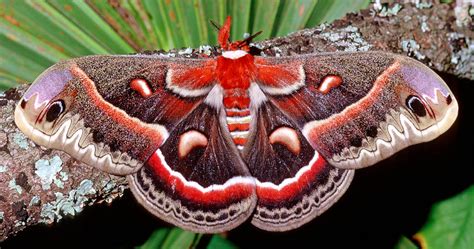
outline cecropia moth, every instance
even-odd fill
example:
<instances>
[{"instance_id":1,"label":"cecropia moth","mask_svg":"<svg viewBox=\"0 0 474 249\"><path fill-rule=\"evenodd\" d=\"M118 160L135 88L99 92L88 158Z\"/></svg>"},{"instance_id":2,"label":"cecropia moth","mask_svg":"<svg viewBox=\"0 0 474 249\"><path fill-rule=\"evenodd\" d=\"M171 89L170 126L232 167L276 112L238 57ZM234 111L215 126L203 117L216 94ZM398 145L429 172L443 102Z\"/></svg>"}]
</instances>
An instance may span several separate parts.
<instances>
[{"instance_id":1,"label":"cecropia moth","mask_svg":"<svg viewBox=\"0 0 474 249\"><path fill-rule=\"evenodd\" d=\"M251 55L249 45L251 39L229 43L230 17L219 31L220 54L216 57L191 59L148 55L87 56L58 63L41 74L33 83L15 110L15 121L19 128L37 144L65 151L78 160L112 174L127 175L131 190L138 201L154 215L177 226L196 232L213 233L232 229L251 217L252 224L264 230L283 231L296 228L310 221L333 205L347 189L354 175L354 169L370 166L410 145L432 140L447 130L457 118L458 105L451 91L439 76L423 64L407 57L383 52L324 53L274 58Z\"/></svg>"}]
</instances>

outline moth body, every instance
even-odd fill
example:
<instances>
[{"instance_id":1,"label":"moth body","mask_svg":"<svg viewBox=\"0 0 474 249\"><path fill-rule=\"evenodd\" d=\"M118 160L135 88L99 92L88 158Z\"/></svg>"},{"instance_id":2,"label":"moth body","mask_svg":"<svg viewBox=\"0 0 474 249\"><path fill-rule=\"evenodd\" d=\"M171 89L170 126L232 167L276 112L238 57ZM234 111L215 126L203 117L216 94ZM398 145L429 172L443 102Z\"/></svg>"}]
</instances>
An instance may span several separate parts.
<instances>
[{"instance_id":1,"label":"moth body","mask_svg":"<svg viewBox=\"0 0 474 249\"><path fill-rule=\"evenodd\" d=\"M249 88L252 81L255 77L256 69L253 56L242 50L236 50L234 51L225 51L217 59L216 72L216 76L218 83L223 89L223 105L225 109L227 125L234 142L239 150L243 150L249 131L251 119Z\"/></svg>"}]
</instances>

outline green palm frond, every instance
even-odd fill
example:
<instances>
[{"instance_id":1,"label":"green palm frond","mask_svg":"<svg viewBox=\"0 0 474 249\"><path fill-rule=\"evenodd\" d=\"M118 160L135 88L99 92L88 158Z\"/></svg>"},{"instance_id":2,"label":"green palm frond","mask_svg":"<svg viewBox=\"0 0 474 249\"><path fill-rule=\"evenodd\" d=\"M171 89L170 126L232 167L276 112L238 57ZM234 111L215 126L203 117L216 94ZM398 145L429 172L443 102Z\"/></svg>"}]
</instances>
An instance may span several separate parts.
<instances>
[{"instance_id":1,"label":"green palm frond","mask_svg":"<svg viewBox=\"0 0 474 249\"><path fill-rule=\"evenodd\" d=\"M342 17L349 11L354 11L368 6L369 0L355 0L349 4L342 0L227 0L191 0L181 1L159 0L130 0L108 1L99 0L79 1L49 0L0 0L0 89L6 89L22 82L30 82L45 69L59 60L91 54L121 54L147 50L195 47L205 44L215 45L217 32L209 23L209 19L221 24L227 15L233 16L232 40L241 39L244 33L264 32L257 38L261 40L276 36L282 36L302 28L310 27Z\"/></svg>"}]
</instances>

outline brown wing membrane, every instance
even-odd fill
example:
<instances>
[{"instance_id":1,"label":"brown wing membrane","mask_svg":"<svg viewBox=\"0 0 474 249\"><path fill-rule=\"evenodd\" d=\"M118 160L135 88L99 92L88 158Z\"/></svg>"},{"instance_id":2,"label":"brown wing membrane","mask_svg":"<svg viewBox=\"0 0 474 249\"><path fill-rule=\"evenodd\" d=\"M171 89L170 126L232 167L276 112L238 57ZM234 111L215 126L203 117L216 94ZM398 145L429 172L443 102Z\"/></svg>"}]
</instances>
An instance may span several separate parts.
<instances>
[{"instance_id":1,"label":"brown wing membrane","mask_svg":"<svg viewBox=\"0 0 474 249\"><path fill-rule=\"evenodd\" d=\"M259 82L270 101L276 105L286 116L290 117L315 149L319 151L332 165L342 168L359 168L371 165L410 145L434 139L448 129L456 118L458 108L456 100L442 79L421 63L407 57L381 52L361 52L355 53L322 54L265 60L266 65L300 65L304 73L304 85L288 82L285 87L277 88L273 82L267 83L262 75ZM272 85L271 92L265 89ZM280 87L286 85L279 82Z\"/></svg>"},{"instance_id":2,"label":"brown wing membrane","mask_svg":"<svg viewBox=\"0 0 474 249\"><path fill-rule=\"evenodd\" d=\"M248 140L243 156L253 177L257 179L257 192L258 200L256 210L252 220L253 224L262 229L273 231L283 231L296 228L308 222L323 212L338 200L349 186L353 176L354 171L334 168L316 151L310 145L296 126L294 122L288 118L271 103L265 102L260 107L255 115L251 136Z\"/></svg>"},{"instance_id":3,"label":"brown wing membrane","mask_svg":"<svg viewBox=\"0 0 474 249\"><path fill-rule=\"evenodd\" d=\"M162 219L189 230L205 233L225 231L230 230L244 221L252 214L256 201L254 180L250 175L245 165L232 142L226 129L222 124L219 111L203 103L198 107L185 119L178 124L165 143L161 146L140 171L128 177L132 191L137 198L148 210Z\"/></svg>"}]
</instances>

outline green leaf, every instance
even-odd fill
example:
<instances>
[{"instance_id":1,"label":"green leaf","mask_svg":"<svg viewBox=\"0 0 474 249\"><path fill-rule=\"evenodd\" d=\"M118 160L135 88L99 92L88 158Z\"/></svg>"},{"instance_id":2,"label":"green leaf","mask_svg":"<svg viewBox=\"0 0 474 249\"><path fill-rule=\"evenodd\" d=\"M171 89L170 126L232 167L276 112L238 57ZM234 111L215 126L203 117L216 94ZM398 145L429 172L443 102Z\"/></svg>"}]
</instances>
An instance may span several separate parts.
<instances>
[{"instance_id":1,"label":"green leaf","mask_svg":"<svg viewBox=\"0 0 474 249\"><path fill-rule=\"evenodd\" d=\"M263 32L255 39L256 41L261 40L267 39L271 36L272 30L270 27L273 27L275 22L280 3L279 1L255 0L253 9L253 26L251 32L254 33L261 31Z\"/></svg>"},{"instance_id":2,"label":"green leaf","mask_svg":"<svg viewBox=\"0 0 474 249\"><path fill-rule=\"evenodd\" d=\"M249 22L251 6L251 0L231 0L227 3L229 3L229 13L232 18L231 35L231 40L242 40L244 34L250 32L249 27Z\"/></svg>"},{"instance_id":3,"label":"green leaf","mask_svg":"<svg viewBox=\"0 0 474 249\"><path fill-rule=\"evenodd\" d=\"M168 37L170 37L173 42L173 48L181 48L186 46L186 42L189 42L189 36L183 36L183 27L181 27L178 21L176 10L174 5L175 1L159 0L158 5L165 25L165 29L167 32Z\"/></svg>"},{"instance_id":4,"label":"green leaf","mask_svg":"<svg viewBox=\"0 0 474 249\"><path fill-rule=\"evenodd\" d=\"M157 229L144 244L137 248L144 249L153 249L157 248L170 249L191 248L195 248L200 239L203 235L193 233L191 232L185 231L179 228L171 228L173 229L165 228Z\"/></svg>"},{"instance_id":5,"label":"green leaf","mask_svg":"<svg viewBox=\"0 0 474 249\"><path fill-rule=\"evenodd\" d=\"M170 229L164 228L156 230L155 230L144 244L136 248L145 249L151 249L160 248L161 244L162 245L170 231Z\"/></svg>"},{"instance_id":6,"label":"green leaf","mask_svg":"<svg viewBox=\"0 0 474 249\"><path fill-rule=\"evenodd\" d=\"M106 49L110 53L131 53L135 50L118 35L98 14L83 1L71 1L67 2L58 0L50 0L51 5L53 6L76 25L89 36ZM109 13L104 13L104 15L109 15L108 19L112 19ZM109 8L108 11L114 13L113 9ZM132 25L124 25L128 27ZM111 5L105 5L106 7Z\"/></svg>"},{"instance_id":7,"label":"green leaf","mask_svg":"<svg viewBox=\"0 0 474 249\"><path fill-rule=\"evenodd\" d=\"M347 1L341 0L319 0L306 25L306 27L312 27L318 25L322 23L329 23L337 19L342 17L348 13L356 11L368 7L370 0L355 0L351 1L351 4L347 4Z\"/></svg>"},{"instance_id":8,"label":"green leaf","mask_svg":"<svg viewBox=\"0 0 474 249\"><path fill-rule=\"evenodd\" d=\"M41 40L50 42L48 44L54 44L55 48L69 56L77 56L93 54L106 54L107 50L99 44L54 8L45 1L37 1L27 0L23 1L4 0L0 3L9 7L2 9L2 16L8 16L16 21L17 27L25 30L32 35Z\"/></svg>"},{"instance_id":9,"label":"green leaf","mask_svg":"<svg viewBox=\"0 0 474 249\"><path fill-rule=\"evenodd\" d=\"M238 247L232 243L221 236L219 235L213 235L207 246L207 249L237 249Z\"/></svg>"},{"instance_id":10,"label":"green leaf","mask_svg":"<svg viewBox=\"0 0 474 249\"><path fill-rule=\"evenodd\" d=\"M38 64L33 62L29 62L23 57L17 54L9 53L9 50L0 45L0 52L3 56L0 57L0 65L2 66L1 70L6 73L10 74L12 77L16 77L25 80L30 81L35 78L36 73L43 71L44 67ZM28 72L28 74L23 74L23 72Z\"/></svg>"},{"instance_id":11,"label":"green leaf","mask_svg":"<svg viewBox=\"0 0 474 249\"><path fill-rule=\"evenodd\" d=\"M25 83L26 83L25 80L23 80L20 78L15 77L11 74L0 71L0 92L2 92L2 89L8 89L15 86L16 84Z\"/></svg>"},{"instance_id":12,"label":"green leaf","mask_svg":"<svg viewBox=\"0 0 474 249\"><path fill-rule=\"evenodd\" d=\"M277 28L274 33L274 36L283 36L289 33L305 27L305 25L318 1L312 0L294 0L292 1L284 1L281 11L277 17Z\"/></svg>"},{"instance_id":13,"label":"green leaf","mask_svg":"<svg viewBox=\"0 0 474 249\"><path fill-rule=\"evenodd\" d=\"M2 72L2 82L0 88L13 85L17 82L32 81L45 69L60 60L91 54L122 54L136 51L177 48L209 44L216 45L217 32L209 23L210 19L221 25L227 16L231 15L233 19L232 40L241 40L244 33L264 32L256 39L261 40L269 38L273 35L285 35L301 28L315 25L342 16L347 12L366 6L369 0L356 0L349 3L339 0L290 0L190 0L182 1L160 0L132 0L104 1L100 0L78 1L46 0L41 1L29 0L0 0L0 50L3 54L0 58L0 72ZM5 82L14 78L13 82Z\"/></svg>"},{"instance_id":14,"label":"green leaf","mask_svg":"<svg viewBox=\"0 0 474 249\"><path fill-rule=\"evenodd\" d=\"M150 50L154 49L159 48L158 43L158 37L157 37L149 15L148 14L142 0L128 0L123 2L123 8L127 9L130 14L133 15L134 20L140 28L139 29L137 35L138 39L144 40L145 44L139 51L147 49Z\"/></svg>"},{"instance_id":15,"label":"green leaf","mask_svg":"<svg viewBox=\"0 0 474 249\"><path fill-rule=\"evenodd\" d=\"M208 34L208 44L217 45L217 30L209 25L211 20L218 24L222 24L226 18L227 12L227 2L223 0L201 0L201 6L203 6L204 18L205 24L209 31Z\"/></svg>"},{"instance_id":16,"label":"green leaf","mask_svg":"<svg viewBox=\"0 0 474 249\"><path fill-rule=\"evenodd\" d=\"M154 33L157 38L158 43L156 48L169 49L174 47L172 36L170 28L170 24L168 24L168 20L166 17L165 10L162 5L164 1L150 0L144 0L143 5L146 12L150 14L151 25L153 28Z\"/></svg>"},{"instance_id":17,"label":"green leaf","mask_svg":"<svg viewBox=\"0 0 474 249\"><path fill-rule=\"evenodd\" d=\"M203 235L185 231L179 228L161 228L153 232L147 241L142 245L136 248L143 249L153 249L158 248L169 249L192 248L196 248L198 245ZM236 249L237 247L232 243L221 236L217 234L215 235L207 235L212 236L206 247L206 248L211 249Z\"/></svg>"},{"instance_id":18,"label":"green leaf","mask_svg":"<svg viewBox=\"0 0 474 249\"><path fill-rule=\"evenodd\" d=\"M194 45L195 47L208 43L209 31L209 26L210 28L209 22L206 18L205 10L201 0L193 0L193 2L196 7L194 9L196 17L196 24L198 32L199 38L196 45L195 43Z\"/></svg>"},{"instance_id":19,"label":"green leaf","mask_svg":"<svg viewBox=\"0 0 474 249\"><path fill-rule=\"evenodd\" d=\"M433 205L427 222L422 228L413 238L418 241L422 248L441 248L464 249L469 249L474 248L474 241L473 237L474 233L474 185L461 193L448 199Z\"/></svg>"},{"instance_id":20,"label":"green leaf","mask_svg":"<svg viewBox=\"0 0 474 249\"><path fill-rule=\"evenodd\" d=\"M402 236L400 240L399 240L397 244L394 248L397 249L417 249L418 247L410 240L407 237L403 236Z\"/></svg>"},{"instance_id":21,"label":"green leaf","mask_svg":"<svg viewBox=\"0 0 474 249\"><path fill-rule=\"evenodd\" d=\"M196 47L200 45L207 37L207 29L204 25L200 25L199 22L203 17L201 14L201 6L197 0L190 1L172 1L172 9L176 16L177 27L182 33L174 35L178 37L177 38L181 37L183 41L183 46L189 46Z\"/></svg>"},{"instance_id":22,"label":"green leaf","mask_svg":"<svg viewBox=\"0 0 474 249\"><path fill-rule=\"evenodd\" d=\"M11 74L11 77L20 79L22 80L31 81L39 74L48 67L61 59L67 58L68 57L47 44L39 40L34 36L25 32L16 26L0 19L0 55L0 71L2 71L6 74Z\"/></svg>"},{"instance_id":23,"label":"green leaf","mask_svg":"<svg viewBox=\"0 0 474 249\"><path fill-rule=\"evenodd\" d=\"M36 37L26 32L20 28L10 23L0 20L0 47L8 49L8 53L23 56L27 59L28 63L32 61L44 67L50 66L51 64L56 62L60 59L68 58L68 56L60 52L56 49L48 44L40 40ZM7 53L3 54L7 56Z\"/></svg>"},{"instance_id":24,"label":"green leaf","mask_svg":"<svg viewBox=\"0 0 474 249\"><path fill-rule=\"evenodd\" d=\"M173 228L169 233L166 238L162 245L162 248L171 248L169 249L176 248L176 249L183 248L190 248L194 247L193 245L197 244L202 235L203 234L197 234L177 228Z\"/></svg>"}]
</instances>

